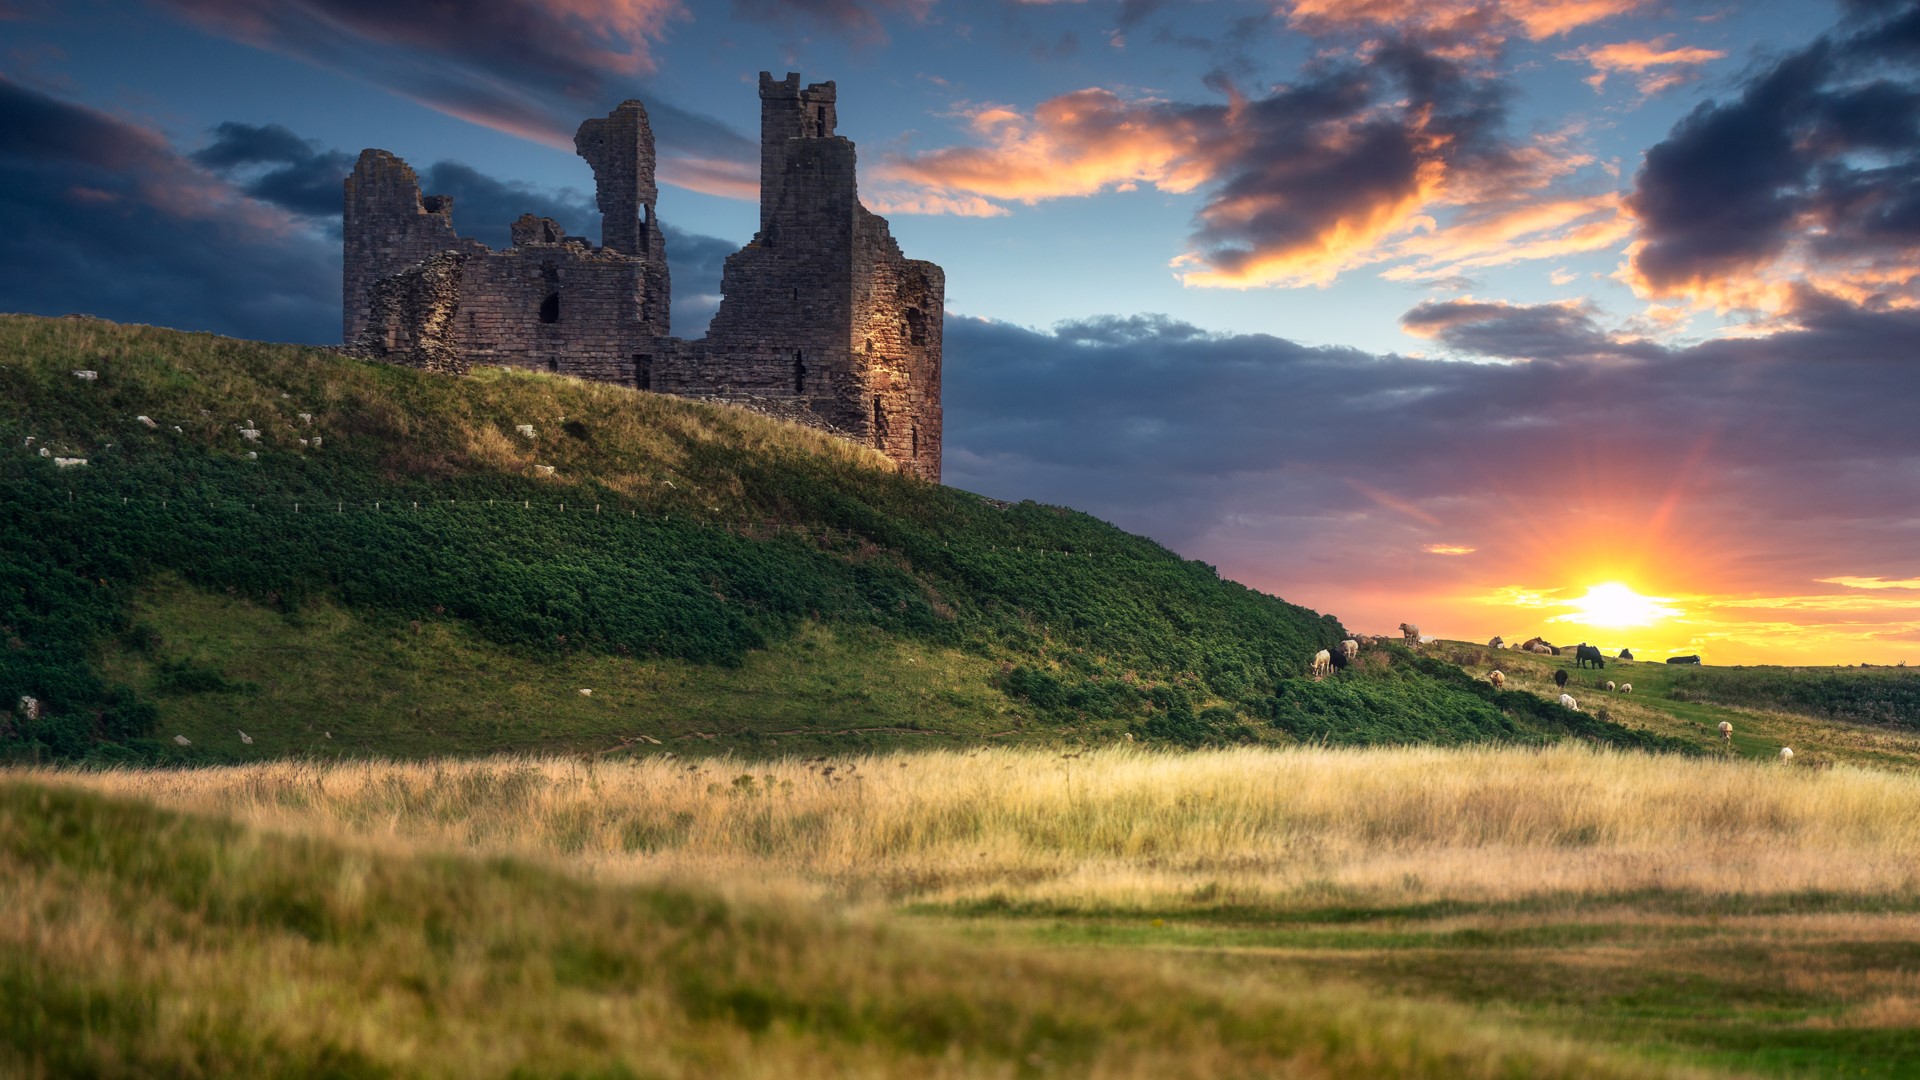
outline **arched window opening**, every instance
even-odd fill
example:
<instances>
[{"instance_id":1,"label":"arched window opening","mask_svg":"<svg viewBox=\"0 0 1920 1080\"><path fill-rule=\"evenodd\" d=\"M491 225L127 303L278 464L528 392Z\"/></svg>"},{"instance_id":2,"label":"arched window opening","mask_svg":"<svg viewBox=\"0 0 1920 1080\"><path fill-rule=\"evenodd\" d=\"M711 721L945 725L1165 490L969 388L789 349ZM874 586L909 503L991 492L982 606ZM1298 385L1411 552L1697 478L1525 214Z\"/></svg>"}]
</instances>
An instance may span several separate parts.
<instances>
[{"instance_id":1,"label":"arched window opening","mask_svg":"<svg viewBox=\"0 0 1920 1080\"><path fill-rule=\"evenodd\" d=\"M805 364L802 351L796 350L793 355L794 391L796 395L804 395L806 391L806 378L809 370Z\"/></svg>"},{"instance_id":2,"label":"arched window opening","mask_svg":"<svg viewBox=\"0 0 1920 1080\"><path fill-rule=\"evenodd\" d=\"M539 310L539 318L542 323L553 324L559 322L560 304L559 293L555 291L547 294L541 302Z\"/></svg>"},{"instance_id":3,"label":"arched window opening","mask_svg":"<svg viewBox=\"0 0 1920 1080\"><path fill-rule=\"evenodd\" d=\"M559 370L559 359L556 357L550 357L547 363L549 372L557 373Z\"/></svg>"}]
</instances>

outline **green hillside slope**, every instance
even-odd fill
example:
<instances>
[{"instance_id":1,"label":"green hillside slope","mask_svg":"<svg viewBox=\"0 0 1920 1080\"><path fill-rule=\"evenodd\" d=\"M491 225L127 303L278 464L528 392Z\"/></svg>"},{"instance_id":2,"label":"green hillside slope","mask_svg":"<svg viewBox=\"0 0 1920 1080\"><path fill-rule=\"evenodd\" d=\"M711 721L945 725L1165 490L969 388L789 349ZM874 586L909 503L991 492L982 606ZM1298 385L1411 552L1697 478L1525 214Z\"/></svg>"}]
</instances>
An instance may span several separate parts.
<instances>
[{"instance_id":1,"label":"green hillside slope","mask_svg":"<svg viewBox=\"0 0 1920 1080\"><path fill-rule=\"evenodd\" d=\"M455 380L299 348L79 320L0 317L0 700L37 699L0 723L0 748L14 757L217 760L293 752L421 754L513 749L762 751L928 737L1140 738L1189 745L1230 740L1521 741L1574 735L1656 746L1662 740L1544 707L1530 694L1497 694L1456 670L1385 649L1325 683L1303 678L1313 652L1345 636L1337 621L1220 579L1214 570L1078 512L1028 503L1007 505L900 475L878 454L740 410L504 369Z\"/></svg>"}]
</instances>

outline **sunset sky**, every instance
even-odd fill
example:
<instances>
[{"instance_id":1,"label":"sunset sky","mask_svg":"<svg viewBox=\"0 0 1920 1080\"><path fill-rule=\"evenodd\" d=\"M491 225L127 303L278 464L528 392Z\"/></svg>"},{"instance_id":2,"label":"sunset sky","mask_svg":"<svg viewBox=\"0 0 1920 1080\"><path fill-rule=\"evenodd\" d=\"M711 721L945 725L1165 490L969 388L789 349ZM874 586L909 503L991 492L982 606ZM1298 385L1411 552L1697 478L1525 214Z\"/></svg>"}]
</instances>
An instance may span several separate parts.
<instances>
[{"instance_id":1,"label":"sunset sky","mask_svg":"<svg viewBox=\"0 0 1920 1080\"><path fill-rule=\"evenodd\" d=\"M1078 506L1367 633L1408 620L1442 637L1582 640L1652 658L1698 651L1710 664L1920 662L1920 2L1697 0L1081 0L487 0L423 4L359 0L0 0L0 310L93 315L274 340L339 340L341 182L361 147L391 149L454 203L461 233L504 246L508 221L530 210L598 239L589 168L571 152L573 129L631 96L646 102L659 143L676 333L698 337L717 302L720 261L756 228L758 71L838 83L840 132L859 144L863 200L887 218L906 252L947 269L945 481L969 491Z\"/></svg>"}]
</instances>

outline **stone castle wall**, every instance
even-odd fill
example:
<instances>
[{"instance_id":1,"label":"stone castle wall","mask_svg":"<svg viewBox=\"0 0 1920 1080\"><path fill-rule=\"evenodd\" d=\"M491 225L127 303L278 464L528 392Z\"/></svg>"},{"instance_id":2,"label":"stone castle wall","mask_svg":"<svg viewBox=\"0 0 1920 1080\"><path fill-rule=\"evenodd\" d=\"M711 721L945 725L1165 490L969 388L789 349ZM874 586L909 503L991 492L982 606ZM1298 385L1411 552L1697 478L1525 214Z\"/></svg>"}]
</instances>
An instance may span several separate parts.
<instances>
[{"instance_id":1,"label":"stone castle wall","mask_svg":"<svg viewBox=\"0 0 1920 1080\"><path fill-rule=\"evenodd\" d=\"M777 81L762 72L761 226L753 241L725 261L722 301L705 338L687 342L667 335L670 289L664 241L655 215L654 144L644 108L634 100L582 125L574 143L595 173L603 245L569 236L552 220L525 215L512 225L513 246L501 252L456 235L450 199L422 195L414 171L386 151L365 150L346 184L344 329L347 346L366 355L443 372L464 373L477 363L527 367L692 397L739 402L873 446L920 477L940 479L940 370L944 275L935 264L905 259L884 222L858 202L855 145L836 134L835 84L801 86L797 74Z\"/></svg>"}]
</instances>

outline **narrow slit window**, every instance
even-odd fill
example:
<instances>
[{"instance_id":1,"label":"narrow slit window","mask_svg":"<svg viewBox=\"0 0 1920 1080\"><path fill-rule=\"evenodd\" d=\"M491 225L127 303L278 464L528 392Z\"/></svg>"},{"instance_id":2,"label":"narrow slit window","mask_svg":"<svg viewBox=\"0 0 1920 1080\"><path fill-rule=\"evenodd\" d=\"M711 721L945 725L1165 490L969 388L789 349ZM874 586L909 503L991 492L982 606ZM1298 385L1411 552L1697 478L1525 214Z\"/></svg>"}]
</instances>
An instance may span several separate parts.
<instances>
[{"instance_id":1,"label":"narrow slit window","mask_svg":"<svg viewBox=\"0 0 1920 1080\"><path fill-rule=\"evenodd\" d=\"M885 417L882 402L880 396L874 396L873 401L873 424L875 444L876 448L883 448L885 433Z\"/></svg>"},{"instance_id":2,"label":"narrow slit window","mask_svg":"<svg viewBox=\"0 0 1920 1080\"><path fill-rule=\"evenodd\" d=\"M808 369L804 362L803 351L796 350L793 355L794 391L796 395L804 395L806 391L806 380L808 373Z\"/></svg>"}]
</instances>

